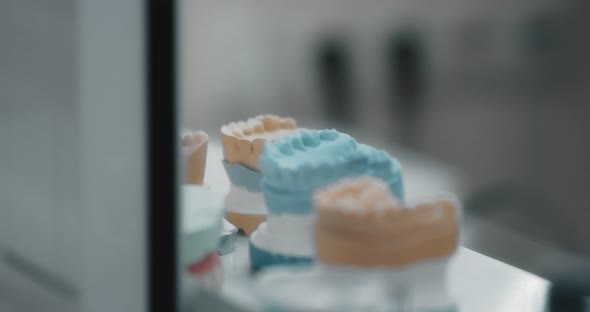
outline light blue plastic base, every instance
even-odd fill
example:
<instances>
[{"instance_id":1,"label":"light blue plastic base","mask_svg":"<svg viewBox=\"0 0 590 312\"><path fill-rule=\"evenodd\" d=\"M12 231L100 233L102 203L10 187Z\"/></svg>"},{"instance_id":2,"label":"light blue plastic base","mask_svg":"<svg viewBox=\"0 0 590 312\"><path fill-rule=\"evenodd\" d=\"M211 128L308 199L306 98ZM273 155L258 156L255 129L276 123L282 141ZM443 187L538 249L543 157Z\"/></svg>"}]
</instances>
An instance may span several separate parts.
<instances>
[{"instance_id":1,"label":"light blue plastic base","mask_svg":"<svg viewBox=\"0 0 590 312\"><path fill-rule=\"evenodd\" d=\"M228 177L232 184L239 187L245 189L250 192L257 193L261 192L261 187L260 183L262 178L262 174L261 173L248 168L240 164L231 164L224 160L222 160L225 169Z\"/></svg>"},{"instance_id":2,"label":"light blue plastic base","mask_svg":"<svg viewBox=\"0 0 590 312\"><path fill-rule=\"evenodd\" d=\"M313 258L309 257L290 256L273 253L260 248L249 242L249 248L251 268L252 271L255 272L268 267L273 266L281 265L298 266L303 265L305 266L313 264Z\"/></svg>"}]
</instances>

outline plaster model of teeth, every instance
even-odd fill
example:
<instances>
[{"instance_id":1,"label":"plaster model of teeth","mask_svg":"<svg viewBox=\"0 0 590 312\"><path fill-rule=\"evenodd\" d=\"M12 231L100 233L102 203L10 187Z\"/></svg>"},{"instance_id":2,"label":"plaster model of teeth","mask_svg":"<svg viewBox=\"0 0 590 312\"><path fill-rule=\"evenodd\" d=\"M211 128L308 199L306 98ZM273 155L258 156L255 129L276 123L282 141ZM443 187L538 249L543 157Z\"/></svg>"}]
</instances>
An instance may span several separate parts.
<instances>
[{"instance_id":1,"label":"plaster model of teeth","mask_svg":"<svg viewBox=\"0 0 590 312\"><path fill-rule=\"evenodd\" d=\"M448 257L456 250L459 232L459 205L455 198L447 196L409 206L405 206L395 199L384 182L378 179L367 178L346 179L317 192L314 198L314 206L317 211L317 217L315 225L315 245L318 259L327 264L369 267L395 267L408 265L424 260Z\"/></svg>"},{"instance_id":2,"label":"plaster model of teeth","mask_svg":"<svg viewBox=\"0 0 590 312\"><path fill-rule=\"evenodd\" d=\"M382 180L366 177L351 179L344 179L332 185L319 190L314 194L314 208L316 215L314 230L315 245L319 268L328 275L338 276L341 283L348 278L350 283L361 277L374 279L382 284L381 288L386 289L393 293L399 292L402 300L412 300L417 310L455 310L455 304L447 289L447 268L452 254L456 251L459 239L461 218L461 208L458 199L452 195L442 195L423 200L413 204L405 205L396 199Z\"/></svg>"},{"instance_id":3,"label":"plaster model of teeth","mask_svg":"<svg viewBox=\"0 0 590 312\"><path fill-rule=\"evenodd\" d=\"M182 138L182 146L181 150L183 158L184 176L183 178L186 184L196 184L200 185L203 184L206 164L207 148L209 137L204 131L196 131L185 134Z\"/></svg>"},{"instance_id":4,"label":"plaster model of teeth","mask_svg":"<svg viewBox=\"0 0 590 312\"><path fill-rule=\"evenodd\" d=\"M280 264L305 264L313 262L313 243L312 194L316 189L346 177L370 176L382 179L392 193L403 200L403 187L400 163L385 152L357 142L349 135L332 130L301 130L266 145L259 161L263 174L261 187L269 212L267 222L261 224L250 237L250 254L252 269L257 270L268 266Z\"/></svg>"},{"instance_id":5,"label":"plaster model of teeth","mask_svg":"<svg viewBox=\"0 0 590 312\"><path fill-rule=\"evenodd\" d=\"M225 207L225 216L228 221L244 231L248 235L257 228L259 224L265 220L267 214L260 190L260 181L262 177L258 164L258 160L266 142L273 141L298 130L295 120L291 118L283 118L272 115L261 115L246 121L233 122L221 128L222 142L224 159L223 163L231 183L230 190L226 198Z\"/></svg>"}]
</instances>

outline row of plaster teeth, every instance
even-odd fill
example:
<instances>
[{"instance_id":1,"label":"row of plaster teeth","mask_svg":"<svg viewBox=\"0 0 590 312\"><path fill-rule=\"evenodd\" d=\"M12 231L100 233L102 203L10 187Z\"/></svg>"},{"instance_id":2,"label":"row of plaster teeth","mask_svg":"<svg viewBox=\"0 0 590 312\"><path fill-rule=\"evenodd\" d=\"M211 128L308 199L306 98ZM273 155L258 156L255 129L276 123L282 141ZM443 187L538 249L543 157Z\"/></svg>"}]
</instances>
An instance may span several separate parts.
<instances>
[{"instance_id":1,"label":"row of plaster teeth","mask_svg":"<svg viewBox=\"0 0 590 312\"><path fill-rule=\"evenodd\" d=\"M265 149L259 160L260 165L265 175L275 179L280 179L285 172L283 171L293 172L302 168L289 167L290 162L284 162L282 158L294 156L297 152L303 152L309 149L318 148L324 141L334 141L339 137L340 133L335 130L306 130L304 129L291 134L265 145Z\"/></svg>"},{"instance_id":2,"label":"row of plaster teeth","mask_svg":"<svg viewBox=\"0 0 590 312\"><path fill-rule=\"evenodd\" d=\"M333 130L302 130L267 145L261 160L264 174L271 180L285 189L298 189L312 186L316 180L330 181L342 178L367 175L374 176L387 180L393 178L398 172L391 169L394 161L388 153L363 144L358 144L350 137L346 135L349 139L342 142L342 148L337 150L330 163L309 163L295 166L292 162L280 160L284 157L293 157L297 153L303 153L308 149L318 148L325 141L332 141L340 136L345 135Z\"/></svg>"},{"instance_id":3,"label":"row of plaster teeth","mask_svg":"<svg viewBox=\"0 0 590 312\"><path fill-rule=\"evenodd\" d=\"M326 211L335 211L360 216L369 216L383 218L382 220L406 220L409 227L421 224L428 224L444 218L448 218L451 213L459 221L461 217L461 206L457 197L451 194L442 194L424 198L405 207L396 199L384 181L377 178L365 177L350 179L344 179L320 190L315 193L313 199L315 208Z\"/></svg>"},{"instance_id":4,"label":"row of plaster teeth","mask_svg":"<svg viewBox=\"0 0 590 312\"><path fill-rule=\"evenodd\" d=\"M295 129L297 125L294 119L290 118L284 118L273 115L260 115L254 118L251 118L246 121L233 122L223 127L222 131L238 137L250 135L256 133L261 133L275 131L281 129Z\"/></svg>"},{"instance_id":5,"label":"row of plaster teeth","mask_svg":"<svg viewBox=\"0 0 590 312\"><path fill-rule=\"evenodd\" d=\"M270 169L267 169L268 166L263 165L263 169L264 175L285 190L294 189L302 189L310 188L318 184L322 184L321 181L330 181L337 180L344 177L351 176L357 176L361 174L360 170L366 167L366 163L360 163L363 159L358 156L352 158L354 161L351 163L351 157L339 157L334 159L332 163L309 163L302 165L294 165L289 162L285 162L278 165L272 164ZM262 159L262 164L266 161Z\"/></svg>"},{"instance_id":6,"label":"row of plaster teeth","mask_svg":"<svg viewBox=\"0 0 590 312\"><path fill-rule=\"evenodd\" d=\"M449 203L451 206L455 207L457 220L460 220L462 217L462 205L458 197L452 193L444 192L446 193L441 193L434 195L423 197L412 201L407 204L410 209L420 209L421 207L437 205L437 206L441 206L445 203Z\"/></svg>"},{"instance_id":7,"label":"row of plaster teeth","mask_svg":"<svg viewBox=\"0 0 590 312\"><path fill-rule=\"evenodd\" d=\"M279 153L275 153L275 156L281 157L281 155L290 156L294 155L297 152L303 152L309 149L315 148L321 145L325 141L334 141L340 134L334 130L305 130L305 129L296 132L279 140L274 142L274 146Z\"/></svg>"},{"instance_id":8,"label":"row of plaster teeth","mask_svg":"<svg viewBox=\"0 0 590 312\"><path fill-rule=\"evenodd\" d=\"M321 207L328 207L350 211L370 211L380 213L400 207L399 203L392 194L387 184L381 179L370 177L363 177L351 179L343 179L317 192L314 198L315 205Z\"/></svg>"},{"instance_id":9,"label":"row of plaster teeth","mask_svg":"<svg viewBox=\"0 0 590 312\"><path fill-rule=\"evenodd\" d=\"M262 122L265 130L268 131L274 131L280 129L292 129L296 128L296 123L294 119L290 118L283 118L273 115L261 115L253 118Z\"/></svg>"}]
</instances>

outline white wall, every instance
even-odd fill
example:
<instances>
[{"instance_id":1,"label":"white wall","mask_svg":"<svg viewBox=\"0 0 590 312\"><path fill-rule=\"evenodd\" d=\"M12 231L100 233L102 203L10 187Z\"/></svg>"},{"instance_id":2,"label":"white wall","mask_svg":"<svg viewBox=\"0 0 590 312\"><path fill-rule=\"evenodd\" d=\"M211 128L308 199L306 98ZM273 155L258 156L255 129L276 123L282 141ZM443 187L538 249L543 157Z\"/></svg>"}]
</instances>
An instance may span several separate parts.
<instances>
[{"instance_id":1,"label":"white wall","mask_svg":"<svg viewBox=\"0 0 590 312\"><path fill-rule=\"evenodd\" d=\"M360 127L376 133L391 133L392 126L388 95L390 86L385 83L383 45L390 34L411 27L422 33L428 55L430 83L446 88L463 82L456 76L465 71L475 72L480 80L485 74L517 79L523 59L519 56L514 35L522 21L561 2L555 0L491 1L452 0L438 1L376 0L356 1L321 0L317 1L278 1L258 0L240 1L182 0L181 43L181 99L184 111L182 118L184 126L218 132L219 126L227 122L246 118L259 113L281 113L305 120L322 118L312 56L317 43L327 35L340 36L347 40L352 58L352 69L357 89L357 113L360 117ZM482 39L488 43L479 57L471 60L462 51L459 35L466 29L480 26L491 31L488 38ZM486 66L472 68L473 64Z\"/></svg>"}]
</instances>

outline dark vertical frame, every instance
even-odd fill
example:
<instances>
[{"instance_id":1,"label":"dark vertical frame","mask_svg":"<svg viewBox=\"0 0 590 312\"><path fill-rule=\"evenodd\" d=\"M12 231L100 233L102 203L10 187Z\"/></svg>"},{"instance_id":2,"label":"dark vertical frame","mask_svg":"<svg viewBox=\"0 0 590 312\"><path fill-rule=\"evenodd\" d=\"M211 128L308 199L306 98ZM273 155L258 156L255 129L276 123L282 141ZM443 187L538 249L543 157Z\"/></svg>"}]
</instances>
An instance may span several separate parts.
<instances>
[{"instance_id":1,"label":"dark vertical frame","mask_svg":"<svg viewBox=\"0 0 590 312\"><path fill-rule=\"evenodd\" d=\"M176 192L177 188L176 173L176 47L176 0L146 0L146 31L147 68L146 87L148 122L147 137L149 173L148 188L148 241L148 303L150 311L164 311L173 312L178 311L177 298L178 291L177 274L177 203Z\"/></svg>"}]
</instances>

